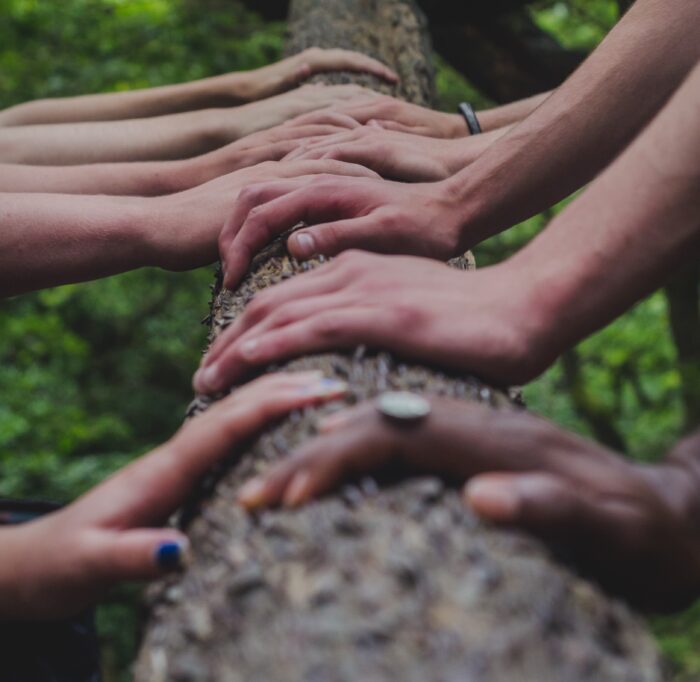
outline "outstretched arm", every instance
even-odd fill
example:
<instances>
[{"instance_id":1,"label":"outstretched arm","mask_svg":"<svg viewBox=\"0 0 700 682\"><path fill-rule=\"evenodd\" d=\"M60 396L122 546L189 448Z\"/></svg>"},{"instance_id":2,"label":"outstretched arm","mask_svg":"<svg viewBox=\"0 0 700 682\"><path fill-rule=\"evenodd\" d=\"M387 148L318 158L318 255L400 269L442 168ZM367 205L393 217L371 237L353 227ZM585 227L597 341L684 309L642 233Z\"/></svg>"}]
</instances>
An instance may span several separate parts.
<instances>
[{"instance_id":1,"label":"outstretched arm","mask_svg":"<svg viewBox=\"0 0 700 682\"><path fill-rule=\"evenodd\" d=\"M434 138L453 139L469 137L469 131L462 115L443 112L417 105L389 96L382 96L369 103L357 103L353 101L335 104L327 110L314 112L298 119L300 124L321 123L329 112L351 117L360 124L386 130ZM478 112L478 119L483 132L486 133L519 122L532 113L551 93L547 92L498 107Z\"/></svg>"},{"instance_id":2,"label":"outstretched arm","mask_svg":"<svg viewBox=\"0 0 700 682\"><path fill-rule=\"evenodd\" d=\"M346 248L362 248L387 253L408 253L447 259L555 203L588 181L615 158L661 108L696 64L700 51L696 28L700 21L700 3L683 0L638 0L586 62L529 117L493 144L462 172L442 182L407 186L386 182L359 182L328 178L321 185L307 186L292 182L272 188L253 187L242 196L248 200L238 208L229 228L233 243L240 238L246 247L258 248L254 227L264 222L266 234L279 234L303 219L310 227L290 237L289 246L295 256L305 258L315 253L333 255ZM233 284L241 272L241 263L232 263L227 285Z\"/></svg>"},{"instance_id":3,"label":"outstretched arm","mask_svg":"<svg viewBox=\"0 0 700 682\"><path fill-rule=\"evenodd\" d=\"M363 165L377 172L386 179L408 182L429 182L443 180L460 171L473 162L498 139L508 132L510 125L481 134L454 139L443 139L385 129L373 126L362 126L351 130L314 138L296 140L295 149L284 158L291 160L334 159Z\"/></svg>"},{"instance_id":4,"label":"outstretched arm","mask_svg":"<svg viewBox=\"0 0 700 682\"><path fill-rule=\"evenodd\" d=\"M0 128L0 162L43 165L69 165L90 163L179 159L190 157L215 149L254 132L270 128L309 111L325 107L341 99L358 98L362 101L376 96L375 92L352 85L333 86L305 86L272 98L230 109L209 109L141 119L21 126Z\"/></svg>"},{"instance_id":5,"label":"outstretched arm","mask_svg":"<svg viewBox=\"0 0 700 682\"><path fill-rule=\"evenodd\" d=\"M251 71L236 72L180 84L123 92L39 100L20 104L0 112L0 126L9 126L98 121L111 121L150 117L208 108L233 106L272 96L292 88L313 74L325 71L358 71L370 73L391 82L398 80L396 74L380 62L360 53L337 49L325 50L318 48L311 48L282 61Z\"/></svg>"},{"instance_id":6,"label":"outstretched arm","mask_svg":"<svg viewBox=\"0 0 700 682\"><path fill-rule=\"evenodd\" d=\"M264 291L215 343L195 378L195 387L203 392L222 389L248 368L302 353L365 344L476 373L501 384L524 383L538 376L560 353L608 322L666 281L680 264L698 257L700 250L700 173L695 152L700 146L700 64L648 128L582 195L561 212L540 235L508 261L473 273L463 273L424 259L379 256L356 252L344 254L331 263ZM326 239L344 237L349 245L355 233L365 230L365 238L374 237L372 220L359 219L298 230L290 239L295 254L305 245L304 236L311 236L317 245L309 252L328 252ZM227 281L237 281L243 263L259 246L257 230L248 230L229 247L228 224L222 233ZM440 256L457 250L449 242L450 233L440 221L440 207L431 207L421 192L426 185L395 185L395 191L419 197L423 216L434 210L433 244L441 247ZM408 224L392 216L396 239L401 238L403 248L423 249L425 237L415 219ZM290 225L302 218L298 201L285 208L278 198L276 210L287 211ZM345 183L364 187L363 202L373 200L366 186L376 184L372 179L347 179ZM327 179L316 179L314 190L330 191ZM288 182L262 185L273 199L276 189ZM270 216L258 211L254 219L270 224ZM417 333L404 334L408 327Z\"/></svg>"},{"instance_id":7,"label":"outstretched arm","mask_svg":"<svg viewBox=\"0 0 700 682\"><path fill-rule=\"evenodd\" d=\"M328 172L373 175L371 171L359 166L330 161L302 161L286 163L267 162L235 172L186 191L162 197L86 196L34 193L0 194L0 298L46 287L102 277L149 265L175 270L191 269L216 260L218 235L241 187L254 179L276 178Z\"/></svg>"},{"instance_id":8,"label":"outstretched arm","mask_svg":"<svg viewBox=\"0 0 700 682\"><path fill-rule=\"evenodd\" d=\"M95 602L114 584L126 580L150 580L182 567L187 561L187 538L178 529L162 527L169 515L183 503L194 485L213 465L229 456L244 442L269 421L281 417L288 411L341 396L346 388L342 383L322 378L321 372L300 372L266 376L245 386L187 423L169 441L114 475L69 506L33 522L0 529L0 620L44 620L74 615Z\"/></svg>"},{"instance_id":9,"label":"outstretched arm","mask_svg":"<svg viewBox=\"0 0 700 682\"><path fill-rule=\"evenodd\" d=\"M156 196L183 191L235 171L268 161L280 160L298 145L298 138L329 134L348 129L346 120L336 117L334 124L299 126L279 126L255 133L213 151L193 158L180 160L82 164L70 166L48 166L0 163L0 192L13 193L30 192L69 194L103 194L119 196Z\"/></svg>"},{"instance_id":10,"label":"outstretched arm","mask_svg":"<svg viewBox=\"0 0 700 682\"><path fill-rule=\"evenodd\" d=\"M685 440L658 466L641 466L525 412L496 409L430 396L431 413L418 423L399 424L382 416L370 402L332 415L318 425L322 434L242 488L239 500L250 509L273 504L300 505L336 487L349 477L358 478L368 475L439 475L452 484L464 485L465 501L481 516L496 523L523 528L567 550L568 556L607 587L642 608L667 611L690 605L700 594L700 534L697 523L700 506L700 432Z\"/></svg>"},{"instance_id":11,"label":"outstretched arm","mask_svg":"<svg viewBox=\"0 0 700 682\"><path fill-rule=\"evenodd\" d=\"M449 191L456 192L461 206L465 241L472 245L535 214L559 201L589 181L615 158L659 111L697 63L700 53L696 27L700 24L700 4L683 0L638 0L579 69L528 117L492 146L464 172L447 181Z\"/></svg>"}]
</instances>

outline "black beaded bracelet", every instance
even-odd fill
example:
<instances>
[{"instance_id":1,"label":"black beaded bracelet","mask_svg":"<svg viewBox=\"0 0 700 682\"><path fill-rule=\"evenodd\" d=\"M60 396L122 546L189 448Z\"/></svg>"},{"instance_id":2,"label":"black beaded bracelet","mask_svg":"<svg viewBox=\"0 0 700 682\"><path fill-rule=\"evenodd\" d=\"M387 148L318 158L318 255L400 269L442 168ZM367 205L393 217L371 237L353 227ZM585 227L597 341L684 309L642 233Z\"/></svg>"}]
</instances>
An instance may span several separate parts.
<instances>
[{"instance_id":1,"label":"black beaded bracelet","mask_svg":"<svg viewBox=\"0 0 700 682\"><path fill-rule=\"evenodd\" d=\"M480 134L482 131L475 112L472 105L466 102L461 102L458 107L459 111L465 119L467 127L471 135Z\"/></svg>"}]
</instances>

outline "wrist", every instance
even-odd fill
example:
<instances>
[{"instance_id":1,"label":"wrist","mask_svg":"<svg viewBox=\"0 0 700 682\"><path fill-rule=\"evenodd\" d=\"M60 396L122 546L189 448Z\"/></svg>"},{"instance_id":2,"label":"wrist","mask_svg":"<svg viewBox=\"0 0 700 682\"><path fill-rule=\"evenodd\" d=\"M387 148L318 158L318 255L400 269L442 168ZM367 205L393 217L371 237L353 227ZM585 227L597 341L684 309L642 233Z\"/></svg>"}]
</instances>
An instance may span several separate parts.
<instances>
[{"instance_id":1,"label":"wrist","mask_svg":"<svg viewBox=\"0 0 700 682\"><path fill-rule=\"evenodd\" d=\"M205 265L214 261L217 256L217 239L222 223L219 207L204 184L175 194L144 199L145 226L143 231L144 253L148 265L174 271L182 271Z\"/></svg>"},{"instance_id":2,"label":"wrist","mask_svg":"<svg viewBox=\"0 0 700 682\"><path fill-rule=\"evenodd\" d=\"M163 259L163 252L168 246L166 236L172 221L179 218L176 211L171 209L176 203L175 198L181 196L182 192L172 194L142 198L132 207L133 217L131 230L134 235L134 242L138 244L142 258L141 267L160 267Z\"/></svg>"},{"instance_id":3,"label":"wrist","mask_svg":"<svg viewBox=\"0 0 700 682\"><path fill-rule=\"evenodd\" d=\"M461 253L472 248L496 232L493 228L491 192L490 187L486 186L462 166L453 174L438 183L440 193L447 205L450 219L454 223L457 234L458 251ZM449 154L448 164L458 165L459 151L453 149ZM491 184L487 177L487 184Z\"/></svg>"},{"instance_id":4,"label":"wrist","mask_svg":"<svg viewBox=\"0 0 700 682\"><path fill-rule=\"evenodd\" d=\"M469 136L469 132L464 119L461 114L456 114L442 113L444 123L445 137L453 138L455 139Z\"/></svg>"},{"instance_id":5,"label":"wrist","mask_svg":"<svg viewBox=\"0 0 700 682\"><path fill-rule=\"evenodd\" d=\"M682 440L670 451L665 459L665 470L670 471L675 478L675 484L667 488L673 490L673 497L677 502L679 508L696 530L700 531L700 430Z\"/></svg>"},{"instance_id":6,"label":"wrist","mask_svg":"<svg viewBox=\"0 0 700 682\"><path fill-rule=\"evenodd\" d=\"M29 526L23 526L0 527L0 622L10 620L24 619L31 610L31 599L28 593L31 588L28 573L24 565L26 558L25 540Z\"/></svg>"},{"instance_id":7,"label":"wrist","mask_svg":"<svg viewBox=\"0 0 700 682\"><path fill-rule=\"evenodd\" d=\"M170 190L159 194L161 195L180 193L205 183L223 174L220 170L215 155L217 150L191 158L171 162L171 166L166 183Z\"/></svg>"},{"instance_id":8,"label":"wrist","mask_svg":"<svg viewBox=\"0 0 700 682\"><path fill-rule=\"evenodd\" d=\"M505 348L499 369L507 378L507 383L513 385L523 385L539 377L558 357L564 349L559 343L560 334L559 321L551 315L540 284L528 269L511 259L480 270L475 273L489 279L485 288L492 303L489 316L496 338L500 338L500 345ZM467 287L466 296L471 293Z\"/></svg>"},{"instance_id":9,"label":"wrist","mask_svg":"<svg viewBox=\"0 0 700 682\"><path fill-rule=\"evenodd\" d=\"M217 78L216 88L218 96L229 105L233 105L252 102L259 98L261 89L259 80L255 76L256 71L240 71L226 74Z\"/></svg>"},{"instance_id":10,"label":"wrist","mask_svg":"<svg viewBox=\"0 0 700 682\"><path fill-rule=\"evenodd\" d=\"M447 173L446 177L448 178L457 174L474 161L478 155L477 145L474 144L474 138L467 137L465 138L439 141L440 143L439 148L443 165L445 166Z\"/></svg>"}]
</instances>

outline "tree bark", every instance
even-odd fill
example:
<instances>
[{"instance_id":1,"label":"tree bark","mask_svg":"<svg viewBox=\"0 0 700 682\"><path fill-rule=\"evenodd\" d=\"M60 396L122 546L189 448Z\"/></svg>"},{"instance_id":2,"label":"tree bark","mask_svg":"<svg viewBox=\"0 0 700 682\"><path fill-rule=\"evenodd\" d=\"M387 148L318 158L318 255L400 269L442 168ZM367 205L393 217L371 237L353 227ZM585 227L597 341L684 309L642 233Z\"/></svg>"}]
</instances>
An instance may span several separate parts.
<instances>
[{"instance_id":1,"label":"tree bark","mask_svg":"<svg viewBox=\"0 0 700 682\"><path fill-rule=\"evenodd\" d=\"M297 413L268 430L207 480L180 520L190 536L194 559L186 572L158 583L150 593L150 613L135 674L135 682L350 682L504 680L598 680L655 681L660 679L656 649L642 622L623 606L554 562L541 544L519 533L492 530L479 523L462 505L459 493L433 478L380 486L370 478L298 511L271 510L250 517L235 505L234 496L241 483L311 435L318 416L338 407L339 403ZM399 94L423 105L432 102L433 88L427 32L422 16L410 0L297 0L292 3L289 50L295 51L311 45L353 47L385 60L401 74ZM355 352L316 355L285 363L284 369L318 368L349 383L355 402L390 388L437 393L504 406L509 398L471 378L411 364L390 354L358 348ZM280 239L256 259L246 280L233 294L216 285L211 317L212 337L238 314L257 291L315 265L300 265L289 258ZM207 400L197 397L190 413L206 408ZM453 264L466 269L468 261L462 258Z\"/></svg>"}]
</instances>

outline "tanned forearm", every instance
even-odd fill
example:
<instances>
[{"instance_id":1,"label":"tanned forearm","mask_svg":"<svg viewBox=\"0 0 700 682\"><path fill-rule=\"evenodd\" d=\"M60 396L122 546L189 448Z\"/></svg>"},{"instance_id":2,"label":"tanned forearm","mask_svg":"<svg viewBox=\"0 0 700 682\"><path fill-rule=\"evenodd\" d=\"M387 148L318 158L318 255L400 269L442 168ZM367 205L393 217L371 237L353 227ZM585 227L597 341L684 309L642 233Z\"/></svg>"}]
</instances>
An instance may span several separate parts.
<instances>
[{"instance_id":1,"label":"tanned forearm","mask_svg":"<svg viewBox=\"0 0 700 682\"><path fill-rule=\"evenodd\" d=\"M236 117L233 116L227 131L223 125L223 110L212 109L159 117L111 122L70 123L50 125L34 125L0 128L0 162L42 165L69 165L89 163L176 159L190 157L217 147L226 142L228 136L236 136Z\"/></svg>"},{"instance_id":2,"label":"tanned forearm","mask_svg":"<svg viewBox=\"0 0 700 682\"><path fill-rule=\"evenodd\" d=\"M478 118L481 128L484 133L516 123L520 122L528 116L548 98L553 93L549 91L494 108L482 110L478 112Z\"/></svg>"},{"instance_id":3,"label":"tanned forearm","mask_svg":"<svg viewBox=\"0 0 700 682\"><path fill-rule=\"evenodd\" d=\"M121 163L102 163L68 166L49 166L14 164L0 164L0 193L21 193L25 192L67 194L102 194L116 196L158 196L181 191L202 183L215 176L207 172L203 161L205 156L182 160Z\"/></svg>"},{"instance_id":4,"label":"tanned forearm","mask_svg":"<svg viewBox=\"0 0 700 682\"><path fill-rule=\"evenodd\" d=\"M351 85L334 86L305 86L274 97L233 108L216 108L149 118L46 125L29 125L0 128L0 162L36 165L70 165L107 162L167 160L189 158L215 149L254 132L270 128L298 115L326 107L335 102L353 98L374 98L376 93Z\"/></svg>"},{"instance_id":5,"label":"tanned forearm","mask_svg":"<svg viewBox=\"0 0 700 682\"><path fill-rule=\"evenodd\" d=\"M638 0L585 63L527 118L491 147L466 171L452 178L450 192L460 196L463 209L464 243L470 246L552 205L589 181L623 149L663 105L700 57L697 27L700 23L700 3L683 0Z\"/></svg>"},{"instance_id":6,"label":"tanned forearm","mask_svg":"<svg viewBox=\"0 0 700 682\"><path fill-rule=\"evenodd\" d=\"M627 150L577 199L558 215L538 237L508 262L522 280L533 283L531 313L542 320L543 342L547 361L600 328L664 283L677 267L698 257L700 253L700 169L697 163L697 151L700 147L700 68L699 64L660 113Z\"/></svg>"},{"instance_id":7,"label":"tanned forearm","mask_svg":"<svg viewBox=\"0 0 700 682\"><path fill-rule=\"evenodd\" d=\"M9 194L0 194L0 297L11 295L63 283L82 281L118 273L145 265L147 217L143 202L152 200L121 197L77 197L47 194Z\"/></svg>"}]
</instances>

